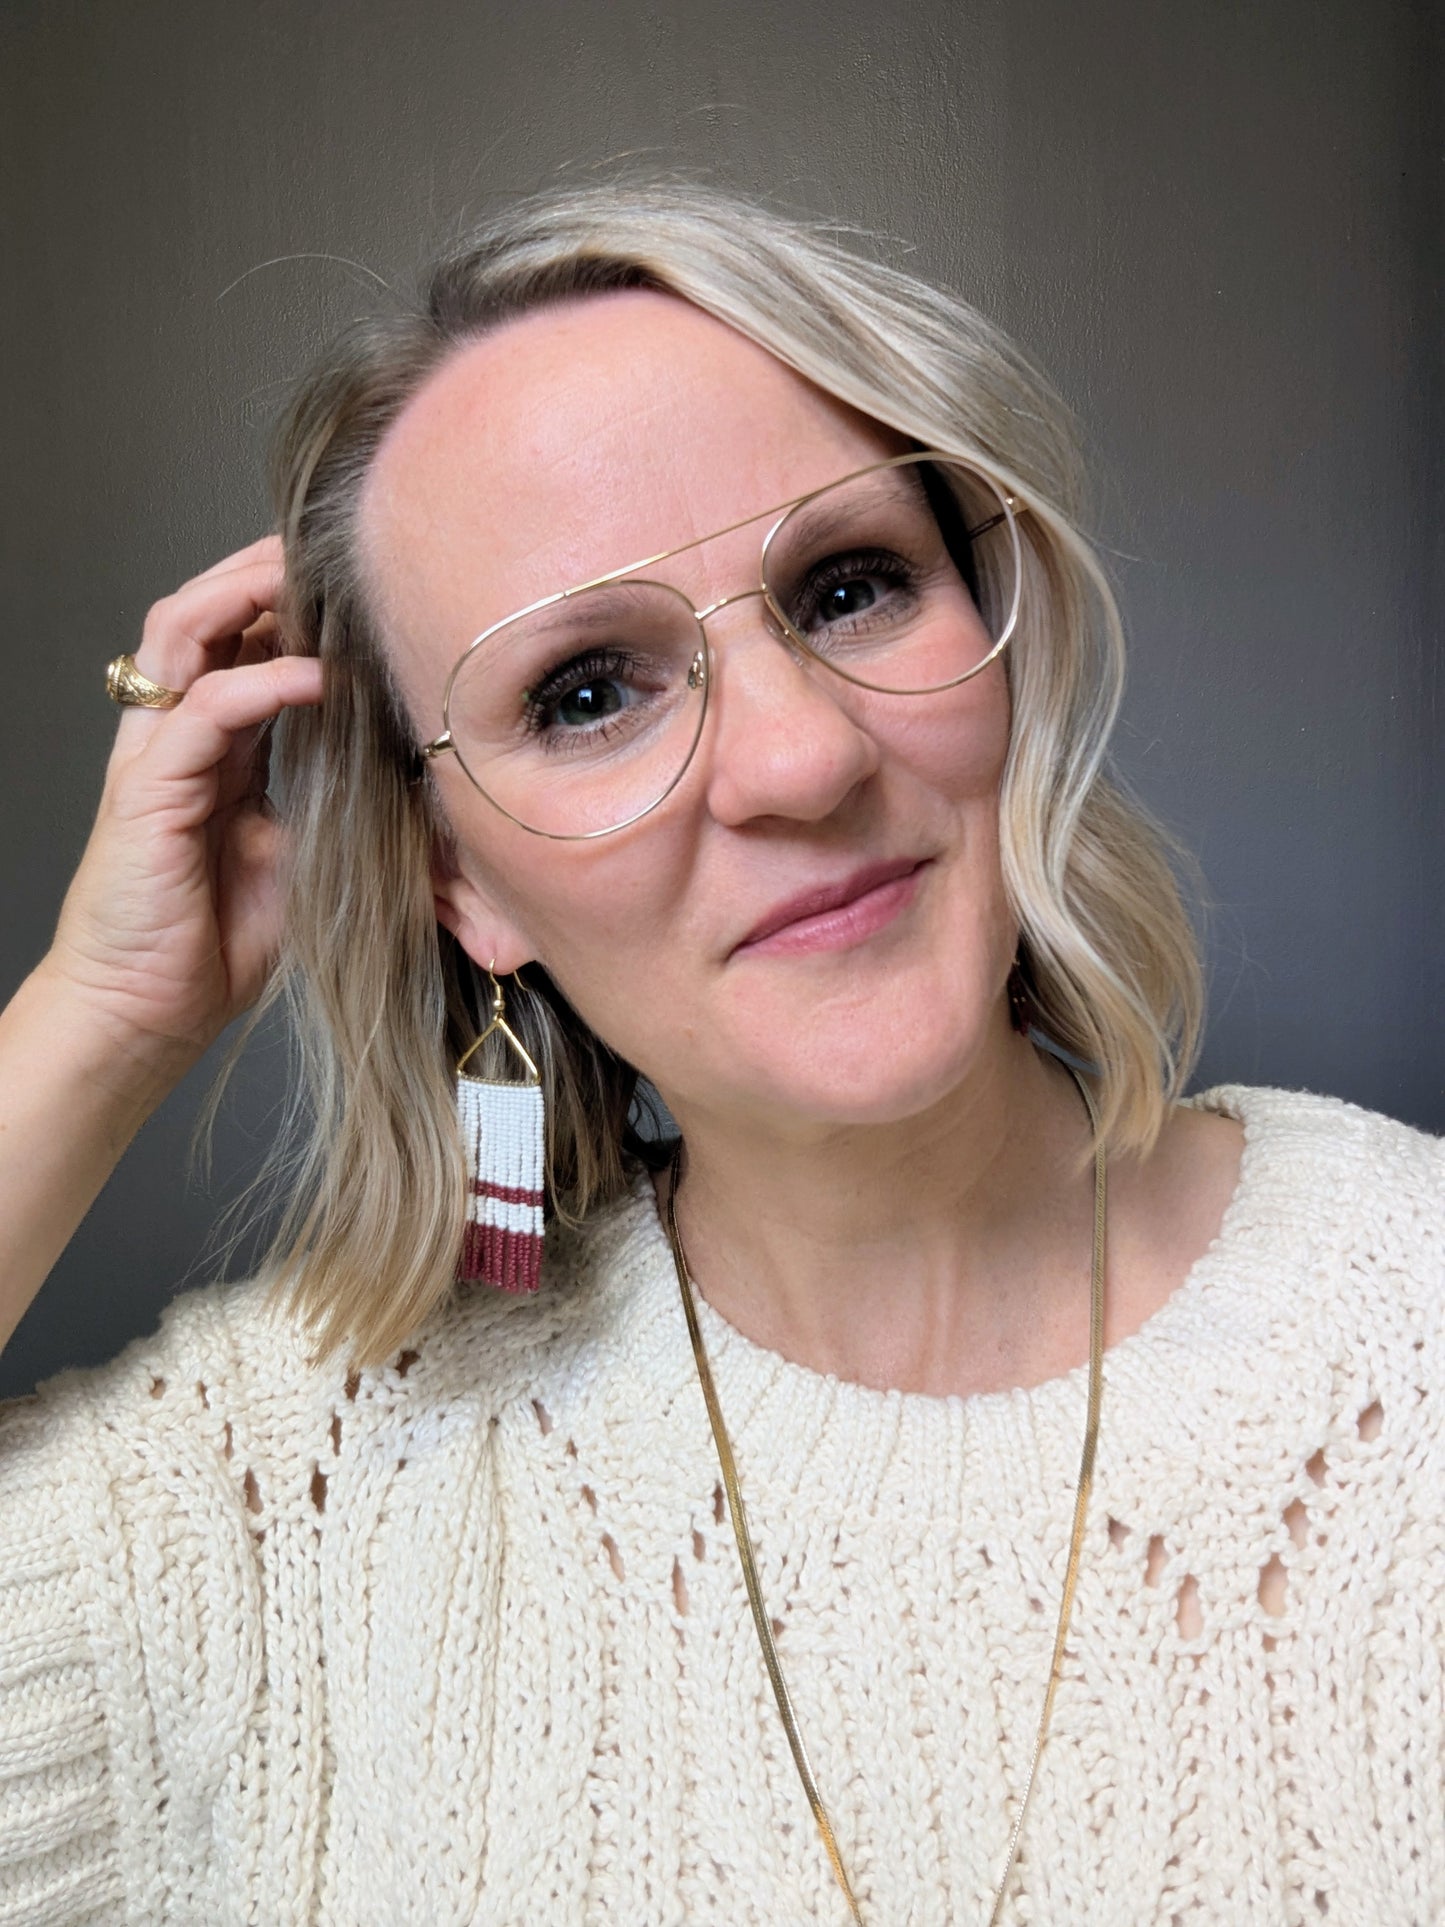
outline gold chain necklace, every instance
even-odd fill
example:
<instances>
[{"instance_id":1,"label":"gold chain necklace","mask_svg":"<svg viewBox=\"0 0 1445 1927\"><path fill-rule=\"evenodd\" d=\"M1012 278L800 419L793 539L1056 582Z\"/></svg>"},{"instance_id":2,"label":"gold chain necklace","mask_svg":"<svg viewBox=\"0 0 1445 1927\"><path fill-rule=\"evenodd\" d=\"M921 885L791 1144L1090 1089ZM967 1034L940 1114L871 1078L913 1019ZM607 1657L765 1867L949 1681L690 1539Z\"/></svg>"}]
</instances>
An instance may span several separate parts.
<instances>
[{"instance_id":1,"label":"gold chain necklace","mask_svg":"<svg viewBox=\"0 0 1445 1927\"><path fill-rule=\"evenodd\" d=\"M682 1147L680 1142L671 1162L665 1221L696 1365L714 1437L753 1619L767 1672L796 1767L830 1864L857 1927L863 1927L863 1919L802 1739L763 1597L734 1458L701 1334L692 1284L676 1220L675 1204ZM1085 1521L1097 1446L1102 1385L1106 1192L1106 1151L1098 1135L1096 1107L1084 1081L1068 1066L1088 1111L1095 1142L1088 1398L1069 1549L1050 1667L1036 1738L987 1925L997 1927L1018 1850L1057 1691L1080 1564Z\"/></svg>"}]
</instances>

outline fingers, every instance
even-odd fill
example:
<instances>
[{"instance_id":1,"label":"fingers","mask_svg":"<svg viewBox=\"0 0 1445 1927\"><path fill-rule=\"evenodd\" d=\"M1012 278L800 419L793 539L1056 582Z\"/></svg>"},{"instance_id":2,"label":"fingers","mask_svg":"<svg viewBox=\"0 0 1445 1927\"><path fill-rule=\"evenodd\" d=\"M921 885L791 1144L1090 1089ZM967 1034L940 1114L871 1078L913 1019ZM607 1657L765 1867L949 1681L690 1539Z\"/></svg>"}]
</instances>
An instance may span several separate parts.
<instances>
[{"instance_id":1,"label":"fingers","mask_svg":"<svg viewBox=\"0 0 1445 1927\"><path fill-rule=\"evenodd\" d=\"M232 666L246 651L252 658L274 647L275 627L274 611L284 583L283 563L275 537L267 538L186 582L179 590L155 603L146 616L141 643L134 653L137 667L152 680L183 692L212 668ZM121 720L151 722L160 712L131 709Z\"/></svg>"},{"instance_id":2,"label":"fingers","mask_svg":"<svg viewBox=\"0 0 1445 1927\"><path fill-rule=\"evenodd\" d=\"M189 687L181 704L167 712L150 712L155 727L127 765L145 779L138 789L128 781L126 787L143 807L138 790L150 792L153 784L181 786L224 763L231 750L246 748L245 735L270 721L288 706L320 703L322 692L322 663L313 657L280 656L202 675ZM188 796L201 817L208 813L214 802L214 788L201 787Z\"/></svg>"},{"instance_id":3,"label":"fingers","mask_svg":"<svg viewBox=\"0 0 1445 1927\"><path fill-rule=\"evenodd\" d=\"M282 650L282 639L279 621L273 612L267 611L251 624L241 636L234 660L237 665L257 661L270 660Z\"/></svg>"},{"instance_id":4,"label":"fingers","mask_svg":"<svg viewBox=\"0 0 1445 1927\"><path fill-rule=\"evenodd\" d=\"M184 815L209 792L214 808L263 797L268 777L270 726L282 708L320 701L321 665L313 659L282 656L276 608L284 584L284 561L280 537L269 534L217 562L151 607L134 657L141 672L182 694L182 703L167 711L128 706L120 717L111 771L128 801L140 808L142 792L154 799L153 783L159 781ZM134 767L142 777L137 790L123 774Z\"/></svg>"},{"instance_id":5,"label":"fingers","mask_svg":"<svg viewBox=\"0 0 1445 1927\"><path fill-rule=\"evenodd\" d=\"M250 544L222 558L198 574L208 576L222 573L240 564L259 559L266 559L280 562L283 557L283 543L279 534L268 533Z\"/></svg>"},{"instance_id":6,"label":"fingers","mask_svg":"<svg viewBox=\"0 0 1445 1927\"><path fill-rule=\"evenodd\" d=\"M241 802L248 802L258 807L266 807L270 770L271 746L276 718L268 718L259 724L236 732L218 769L217 809L224 809Z\"/></svg>"}]
</instances>

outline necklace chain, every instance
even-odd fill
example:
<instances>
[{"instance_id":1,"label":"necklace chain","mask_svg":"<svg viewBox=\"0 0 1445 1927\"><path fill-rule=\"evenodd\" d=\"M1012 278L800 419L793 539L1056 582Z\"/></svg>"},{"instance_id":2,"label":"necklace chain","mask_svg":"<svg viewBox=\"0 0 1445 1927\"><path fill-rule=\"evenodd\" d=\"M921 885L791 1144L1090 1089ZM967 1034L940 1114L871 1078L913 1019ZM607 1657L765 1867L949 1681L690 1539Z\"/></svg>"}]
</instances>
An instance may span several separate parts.
<instances>
[{"instance_id":1,"label":"necklace chain","mask_svg":"<svg viewBox=\"0 0 1445 1927\"><path fill-rule=\"evenodd\" d=\"M714 1438L750 1606L764 1662L797 1771L835 1877L857 1926L863 1927L863 1918L802 1738L766 1608L731 1443L722 1414L697 1315L695 1293L676 1220L675 1205L682 1147L680 1143L671 1163L665 1221L696 1366ZM987 1925L997 1927L1015 1863L1058 1688L1076 1589L1098 1440L1102 1384L1107 1152L1098 1134L1096 1106L1084 1080L1069 1066L1090 1118L1094 1139L1094 1189L1087 1410L1074 1502L1071 1536L1050 1665L1037 1732Z\"/></svg>"}]
</instances>

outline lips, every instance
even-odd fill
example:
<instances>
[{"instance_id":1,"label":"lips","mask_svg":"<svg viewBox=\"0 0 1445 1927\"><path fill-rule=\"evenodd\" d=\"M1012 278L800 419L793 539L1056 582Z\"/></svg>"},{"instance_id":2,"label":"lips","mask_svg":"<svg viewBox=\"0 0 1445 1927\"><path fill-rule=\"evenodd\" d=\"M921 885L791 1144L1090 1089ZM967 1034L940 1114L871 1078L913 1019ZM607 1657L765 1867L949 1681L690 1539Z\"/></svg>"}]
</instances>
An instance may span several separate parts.
<instances>
[{"instance_id":1,"label":"lips","mask_svg":"<svg viewBox=\"0 0 1445 1927\"><path fill-rule=\"evenodd\" d=\"M845 908L887 885L909 876L921 868L926 859L906 857L869 864L834 882L817 885L776 904L766 912L735 947L733 954L759 944L788 928Z\"/></svg>"}]
</instances>

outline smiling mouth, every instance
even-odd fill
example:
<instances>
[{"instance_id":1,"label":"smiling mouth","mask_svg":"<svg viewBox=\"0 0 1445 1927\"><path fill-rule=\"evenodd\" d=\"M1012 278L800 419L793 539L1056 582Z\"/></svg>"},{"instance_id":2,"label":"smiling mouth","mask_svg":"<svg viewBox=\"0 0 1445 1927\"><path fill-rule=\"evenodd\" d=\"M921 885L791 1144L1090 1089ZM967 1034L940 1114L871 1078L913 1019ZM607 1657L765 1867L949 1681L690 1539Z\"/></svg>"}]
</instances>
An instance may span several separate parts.
<instances>
[{"instance_id":1,"label":"smiling mouth","mask_svg":"<svg viewBox=\"0 0 1445 1927\"><path fill-rule=\"evenodd\" d=\"M732 956L783 955L847 948L865 940L887 926L913 901L931 859L906 858L870 865L838 883L803 892L770 910L734 949Z\"/></svg>"}]
</instances>

